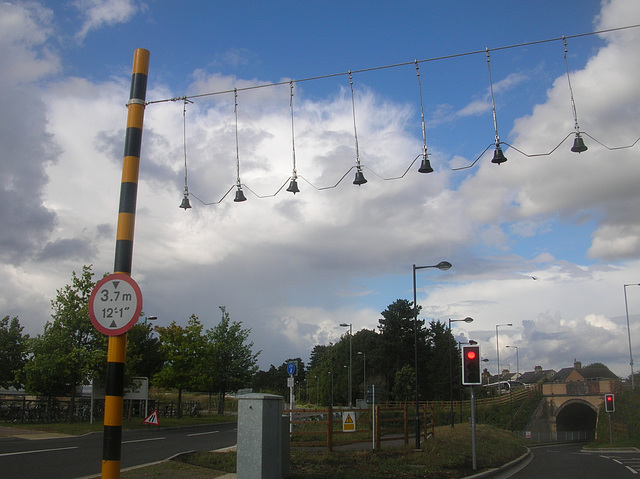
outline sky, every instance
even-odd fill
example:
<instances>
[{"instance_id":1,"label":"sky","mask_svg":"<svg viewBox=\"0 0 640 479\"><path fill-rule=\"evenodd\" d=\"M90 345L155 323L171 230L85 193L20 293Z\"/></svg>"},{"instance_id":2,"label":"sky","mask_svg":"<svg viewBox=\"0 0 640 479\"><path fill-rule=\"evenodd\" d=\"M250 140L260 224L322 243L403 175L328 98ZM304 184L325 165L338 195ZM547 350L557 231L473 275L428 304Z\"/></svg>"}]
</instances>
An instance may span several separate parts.
<instances>
[{"instance_id":1,"label":"sky","mask_svg":"<svg viewBox=\"0 0 640 479\"><path fill-rule=\"evenodd\" d=\"M51 317L51 299L85 265L92 264L96 280L113 268L125 127L134 50L141 48L151 51L137 202L132 277L142 288L144 314L157 316L157 325L183 324L195 313L208 329L221 320L220 306L248 329L262 370L299 356L306 362L314 346L338 341L351 323L353 331L376 328L382 311L398 299L413 300L412 265L432 266L446 259L454 266L446 272L427 267L416 272L417 296L425 321L473 318L473 323L451 322L457 341L477 340L491 373L501 367L520 372L602 362L623 378L630 374L630 351L640 358L640 132L640 4L634 0L539 1L534 4L501 0L370 2L65 0L0 2L0 315L17 316L28 334L37 336ZM417 173L424 145L420 110L424 112L426 146L434 173ZM571 153L576 121L588 151ZM491 163L497 131L507 163ZM185 186L185 162L191 210L179 209ZM285 192L295 167L300 193ZM358 161L368 183L352 185ZM238 177L247 201L233 202Z\"/></svg>"}]
</instances>

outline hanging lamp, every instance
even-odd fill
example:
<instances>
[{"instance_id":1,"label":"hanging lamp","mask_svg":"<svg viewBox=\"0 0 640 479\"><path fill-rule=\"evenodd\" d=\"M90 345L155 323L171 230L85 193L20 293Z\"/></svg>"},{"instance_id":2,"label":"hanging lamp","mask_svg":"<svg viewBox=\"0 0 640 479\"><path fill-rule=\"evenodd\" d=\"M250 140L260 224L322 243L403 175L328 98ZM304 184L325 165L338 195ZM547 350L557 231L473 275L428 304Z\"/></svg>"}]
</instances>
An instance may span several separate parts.
<instances>
[{"instance_id":1,"label":"hanging lamp","mask_svg":"<svg viewBox=\"0 0 640 479\"><path fill-rule=\"evenodd\" d=\"M185 96L183 107L183 140L184 162L184 193L182 201L179 207L185 210L190 209L191 207L189 199L189 194L187 180L187 161L186 138L186 103L191 103Z\"/></svg>"},{"instance_id":2,"label":"hanging lamp","mask_svg":"<svg viewBox=\"0 0 640 479\"><path fill-rule=\"evenodd\" d=\"M486 50L486 55L488 68L490 81L490 87L492 106L493 121L494 125L495 137L495 148L492 163L496 164L500 164L506 162L507 160L500 146L501 143L499 138L497 120L496 110L493 87L491 70L490 61L490 55L488 47Z\"/></svg>"},{"instance_id":3,"label":"hanging lamp","mask_svg":"<svg viewBox=\"0 0 640 479\"><path fill-rule=\"evenodd\" d=\"M418 63L417 58L415 61L414 59L419 88L420 99L421 117L421 121L423 141L423 148L421 164L418 170L419 173L430 173L434 171L432 167L428 158L427 148L426 141L426 131L424 115L423 102L421 82Z\"/></svg>"},{"instance_id":4,"label":"hanging lamp","mask_svg":"<svg viewBox=\"0 0 640 479\"><path fill-rule=\"evenodd\" d=\"M573 92L570 77L567 56L567 44L566 39L563 35L564 53L564 59L567 73L567 77L570 95L571 104L574 122L575 136L573 145L570 151L580 153L585 151L589 148L585 144L580 132Z\"/></svg>"},{"instance_id":5,"label":"hanging lamp","mask_svg":"<svg viewBox=\"0 0 640 479\"><path fill-rule=\"evenodd\" d=\"M236 166L237 176L236 185L237 189L235 195L234 202L242 202L247 200L242 190L240 176L239 150L238 131L238 117L237 88L234 88L234 102L235 124L236 155Z\"/></svg>"},{"instance_id":6,"label":"hanging lamp","mask_svg":"<svg viewBox=\"0 0 640 479\"><path fill-rule=\"evenodd\" d=\"M293 193L294 195L300 191L298 187L297 178L295 148L294 120L293 99L293 81L290 81L290 99L291 121L292 152L293 165L293 169L290 183L286 191Z\"/></svg>"},{"instance_id":7,"label":"hanging lamp","mask_svg":"<svg viewBox=\"0 0 640 479\"><path fill-rule=\"evenodd\" d=\"M349 77L351 94L352 106L353 121L354 129L355 145L356 155L356 171L355 178L353 184L360 186L361 185L367 183L367 181L362 171L359 155L359 151L356 121L355 106L354 95L352 73L350 69L348 73Z\"/></svg>"}]
</instances>

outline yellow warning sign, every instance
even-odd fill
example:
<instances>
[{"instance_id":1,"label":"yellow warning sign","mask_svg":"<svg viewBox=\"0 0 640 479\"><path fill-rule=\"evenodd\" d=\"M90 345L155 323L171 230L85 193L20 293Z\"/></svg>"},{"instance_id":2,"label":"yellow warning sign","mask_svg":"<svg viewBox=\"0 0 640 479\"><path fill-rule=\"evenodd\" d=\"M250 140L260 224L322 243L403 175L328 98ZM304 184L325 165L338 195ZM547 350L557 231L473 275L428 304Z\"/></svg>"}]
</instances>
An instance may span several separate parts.
<instances>
[{"instance_id":1,"label":"yellow warning sign","mask_svg":"<svg viewBox=\"0 0 640 479\"><path fill-rule=\"evenodd\" d=\"M355 432L356 430L356 426L355 417L354 413L350 412L343 412L343 432Z\"/></svg>"}]
</instances>

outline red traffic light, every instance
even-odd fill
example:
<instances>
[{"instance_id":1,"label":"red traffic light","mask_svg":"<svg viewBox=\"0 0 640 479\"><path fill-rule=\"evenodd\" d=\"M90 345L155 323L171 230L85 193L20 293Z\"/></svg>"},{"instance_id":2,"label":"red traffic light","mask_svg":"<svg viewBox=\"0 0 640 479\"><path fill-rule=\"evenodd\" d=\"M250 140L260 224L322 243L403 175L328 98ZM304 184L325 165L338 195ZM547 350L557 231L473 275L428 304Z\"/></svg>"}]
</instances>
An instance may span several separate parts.
<instances>
[{"instance_id":1,"label":"red traffic light","mask_svg":"<svg viewBox=\"0 0 640 479\"><path fill-rule=\"evenodd\" d=\"M463 346L462 355L462 385L481 385L481 380L480 353L479 346Z\"/></svg>"},{"instance_id":2,"label":"red traffic light","mask_svg":"<svg viewBox=\"0 0 640 479\"><path fill-rule=\"evenodd\" d=\"M605 394L605 412L610 413L615 412L615 398L614 394Z\"/></svg>"}]
</instances>

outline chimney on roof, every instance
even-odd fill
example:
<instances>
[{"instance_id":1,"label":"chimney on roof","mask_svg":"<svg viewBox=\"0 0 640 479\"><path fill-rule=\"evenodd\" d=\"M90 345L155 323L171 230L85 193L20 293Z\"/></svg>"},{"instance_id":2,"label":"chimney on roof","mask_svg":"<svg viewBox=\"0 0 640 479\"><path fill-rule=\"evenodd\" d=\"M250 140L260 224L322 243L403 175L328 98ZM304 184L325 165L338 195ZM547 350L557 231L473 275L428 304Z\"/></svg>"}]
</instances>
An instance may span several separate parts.
<instances>
[{"instance_id":1,"label":"chimney on roof","mask_svg":"<svg viewBox=\"0 0 640 479\"><path fill-rule=\"evenodd\" d=\"M582 365L580 361L574 360L574 369L581 369L582 367Z\"/></svg>"},{"instance_id":2,"label":"chimney on roof","mask_svg":"<svg viewBox=\"0 0 640 479\"><path fill-rule=\"evenodd\" d=\"M537 373L542 372L542 366L535 366L533 371Z\"/></svg>"}]
</instances>

